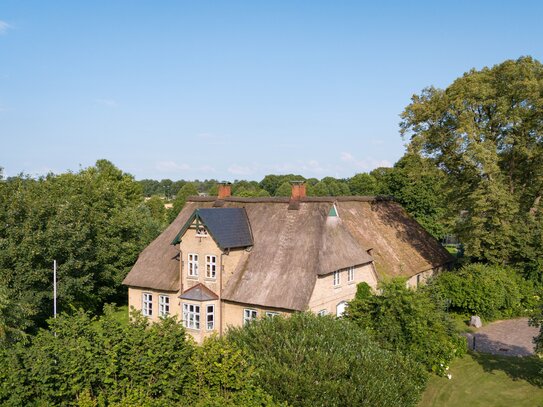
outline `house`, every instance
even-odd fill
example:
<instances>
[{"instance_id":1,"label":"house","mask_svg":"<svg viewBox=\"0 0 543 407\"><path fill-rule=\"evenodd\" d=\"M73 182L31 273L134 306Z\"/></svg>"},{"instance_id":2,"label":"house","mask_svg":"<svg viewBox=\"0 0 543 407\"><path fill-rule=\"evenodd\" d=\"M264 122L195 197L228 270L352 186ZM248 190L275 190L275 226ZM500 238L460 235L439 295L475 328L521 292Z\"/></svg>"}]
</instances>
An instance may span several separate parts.
<instances>
[{"instance_id":1,"label":"house","mask_svg":"<svg viewBox=\"0 0 543 407\"><path fill-rule=\"evenodd\" d=\"M375 288L379 279L403 275L411 286L416 286L452 260L448 252L392 199L381 197L306 197L304 183L293 183L291 197L245 198L230 196L230 184L220 185L218 197L192 196L172 224L145 249L123 282L129 289L129 304L154 321L164 315L177 315L197 342L214 332L222 333L230 326L239 326L257 318L308 310L321 314L341 315L348 301L354 297L357 283L364 282Z\"/></svg>"}]
</instances>

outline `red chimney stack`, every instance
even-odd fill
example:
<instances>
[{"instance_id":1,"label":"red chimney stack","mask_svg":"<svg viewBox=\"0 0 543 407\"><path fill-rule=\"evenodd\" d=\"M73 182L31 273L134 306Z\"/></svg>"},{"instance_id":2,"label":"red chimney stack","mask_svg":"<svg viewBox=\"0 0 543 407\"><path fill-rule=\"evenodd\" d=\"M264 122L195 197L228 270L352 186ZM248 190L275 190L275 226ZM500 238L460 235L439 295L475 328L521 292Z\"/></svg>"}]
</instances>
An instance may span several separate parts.
<instances>
[{"instance_id":1,"label":"red chimney stack","mask_svg":"<svg viewBox=\"0 0 543 407\"><path fill-rule=\"evenodd\" d=\"M291 181L291 199L296 200L300 200L300 198L302 198L306 197L306 186L305 181Z\"/></svg>"},{"instance_id":2,"label":"red chimney stack","mask_svg":"<svg viewBox=\"0 0 543 407\"><path fill-rule=\"evenodd\" d=\"M227 182L222 182L224 183L220 183L218 187L218 199L223 199L231 196L231 183Z\"/></svg>"}]
</instances>

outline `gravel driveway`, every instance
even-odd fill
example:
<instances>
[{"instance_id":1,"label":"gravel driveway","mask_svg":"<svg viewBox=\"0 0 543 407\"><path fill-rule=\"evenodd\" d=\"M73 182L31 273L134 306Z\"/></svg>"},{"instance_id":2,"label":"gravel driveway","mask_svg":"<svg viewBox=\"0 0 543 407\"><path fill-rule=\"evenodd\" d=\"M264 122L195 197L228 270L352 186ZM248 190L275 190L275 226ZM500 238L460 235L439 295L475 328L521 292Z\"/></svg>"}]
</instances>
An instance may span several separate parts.
<instances>
[{"instance_id":1,"label":"gravel driveway","mask_svg":"<svg viewBox=\"0 0 543 407\"><path fill-rule=\"evenodd\" d=\"M528 325L528 318L518 318L509 320L496 321L476 330L472 333L467 334L469 347L479 352L501 355L518 356L528 356L534 354L534 347L533 338L538 334L539 329Z\"/></svg>"}]
</instances>

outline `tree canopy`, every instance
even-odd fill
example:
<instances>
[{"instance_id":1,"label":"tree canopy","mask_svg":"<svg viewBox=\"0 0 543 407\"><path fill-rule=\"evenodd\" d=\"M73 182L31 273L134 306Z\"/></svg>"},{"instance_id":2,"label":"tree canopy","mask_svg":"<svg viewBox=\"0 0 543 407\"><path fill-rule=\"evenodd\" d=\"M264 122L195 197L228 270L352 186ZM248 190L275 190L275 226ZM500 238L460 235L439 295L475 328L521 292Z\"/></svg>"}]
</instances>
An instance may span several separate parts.
<instances>
[{"instance_id":1,"label":"tree canopy","mask_svg":"<svg viewBox=\"0 0 543 407\"><path fill-rule=\"evenodd\" d=\"M414 96L402 115L401 133L410 137L409 150L433 161L446 175L446 195L449 208L455 218L455 231L465 245L466 256L492 262L506 262L516 259L531 264L537 259L542 247L541 233L542 219L540 207L543 190L543 102L543 65L530 57L523 57L516 60L508 60L491 68L473 69L457 79L444 90L431 87ZM534 252L527 258L528 252Z\"/></svg>"}]
</instances>

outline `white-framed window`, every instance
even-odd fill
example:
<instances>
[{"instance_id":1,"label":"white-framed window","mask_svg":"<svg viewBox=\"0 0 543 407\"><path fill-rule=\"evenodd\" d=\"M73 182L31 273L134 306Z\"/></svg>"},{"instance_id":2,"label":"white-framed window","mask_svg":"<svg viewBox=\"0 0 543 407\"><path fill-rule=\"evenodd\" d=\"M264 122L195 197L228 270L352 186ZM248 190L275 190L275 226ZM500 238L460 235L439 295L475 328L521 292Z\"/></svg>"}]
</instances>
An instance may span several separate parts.
<instances>
[{"instance_id":1,"label":"white-framed window","mask_svg":"<svg viewBox=\"0 0 543 407\"><path fill-rule=\"evenodd\" d=\"M272 318L273 318L280 315L280 313L279 312L267 311L266 312L266 316Z\"/></svg>"},{"instance_id":2,"label":"white-framed window","mask_svg":"<svg viewBox=\"0 0 543 407\"><path fill-rule=\"evenodd\" d=\"M191 277L198 277L198 254L193 253L189 253L188 256L188 276Z\"/></svg>"},{"instance_id":3,"label":"white-framed window","mask_svg":"<svg viewBox=\"0 0 543 407\"><path fill-rule=\"evenodd\" d=\"M348 276L347 280L348 282L352 282L354 281L355 273L355 269L354 267L350 267L348 270Z\"/></svg>"},{"instance_id":4,"label":"white-framed window","mask_svg":"<svg viewBox=\"0 0 543 407\"><path fill-rule=\"evenodd\" d=\"M214 328L214 309L215 309L214 305L207 305L206 308L206 329L209 330L213 330Z\"/></svg>"},{"instance_id":5,"label":"white-framed window","mask_svg":"<svg viewBox=\"0 0 543 407\"><path fill-rule=\"evenodd\" d=\"M198 305L183 303L183 324L186 328L195 329L200 329L200 306Z\"/></svg>"},{"instance_id":6,"label":"white-framed window","mask_svg":"<svg viewBox=\"0 0 543 407\"><path fill-rule=\"evenodd\" d=\"M164 317L170 314L170 297L167 295L159 295L159 315L160 317Z\"/></svg>"},{"instance_id":7,"label":"white-framed window","mask_svg":"<svg viewBox=\"0 0 543 407\"><path fill-rule=\"evenodd\" d=\"M341 301L343 302L338 303L336 309L336 316L338 317L342 317L344 314L347 307L347 302L345 301Z\"/></svg>"},{"instance_id":8,"label":"white-framed window","mask_svg":"<svg viewBox=\"0 0 543 407\"><path fill-rule=\"evenodd\" d=\"M320 316L324 316L328 314L326 313L328 313L326 309L323 309L319 311L318 314Z\"/></svg>"},{"instance_id":9,"label":"white-framed window","mask_svg":"<svg viewBox=\"0 0 543 407\"><path fill-rule=\"evenodd\" d=\"M142 314L145 316L152 316L153 312L153 297L151 293L143 293L142 296Z\"/></svg>"},{"instance_id":10,"label":"white-framed window","mask_svg":"<svg viewBox=\"0 0 543 407\"><path fill-rule=\"evenodd\" d=\"M257 311L252 309L244 309L244 320L243 318L244 325L256 320L257 316Z\"/></svg>"},{"instance_id":11,"label":"white-framed window","mask_svg":"<svg viewBox=\"0 0 543 407\"><path fill-rule=\"evenodd\" d=\"M341 282L340 275L340 271L334 271L333 274L333 285L334 287L339 286Z\"/></svg>"},{"instance_id":12,"label":"white-framed window","mask_svg":"<svg viewBox=\"0 0 543 407\"><path fill-rule=\"evenodd\" d=\"M216 271L217 257L214 255L206 255L206 278L215 279L216 277Z\"/></svg>"}]
</instances>

